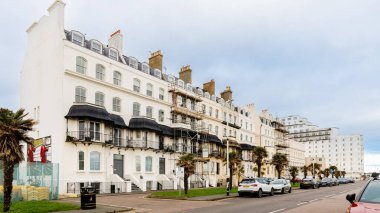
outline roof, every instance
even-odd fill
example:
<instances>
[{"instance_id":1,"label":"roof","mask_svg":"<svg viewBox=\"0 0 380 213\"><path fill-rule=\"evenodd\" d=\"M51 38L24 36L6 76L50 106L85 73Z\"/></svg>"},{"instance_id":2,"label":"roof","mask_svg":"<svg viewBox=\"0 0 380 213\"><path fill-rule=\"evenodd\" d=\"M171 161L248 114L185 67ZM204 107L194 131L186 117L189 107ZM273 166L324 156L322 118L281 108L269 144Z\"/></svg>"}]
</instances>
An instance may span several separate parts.
<instances>
[{"instance_id":1,"label":"roof","mask_svg":"<svg viewBox=\"0 0 380 213\"><path fill-rule=\"evenodd\" d=\"M143 129L150 130L158 132L160 132L162 131L160 125L154 120L150 118L146 117L134 117L130 119L129 124L129 128L132 129Z\"/></svg>"},{"instance_id":2,"label":"roof","mask_svg":"<svg viewBox=\"0 0 380 213\"><path fill-rule=\"evenodd\" d=\"M253 146L249 144L243 143L241 143L239 144L242 150L252 150L254 146Z\"/></svg>"},{"instance_id":3,"label":"roof","mask_svg":"<svg viewBox=\"0 0 380 213\"><path fill-rule=\"evenodd\" d=\"M124 121L124 120L121 116L114 114L110 114L110 118L111 118L115 125L116 126L122 127L126 128L127 126Z\"/></svg>"},{"instance_id":4,"label":"roof","mask_svg":"<svg viewBox=\"0 0 380 213\"><path fill-rule=\"evenodd\" d=\"M86 104L82 104L78 105L72 105L69 110L68 114L64 117L67 118L90 118L103 121L109 122L113 122L111 117L110 116L110 115L104 107L102 107Z\"/></svg>"},{"instance_id":5,"label":"roof","mask_svg":"<svg viewBox=\"0 0 380 213\"><path fill-rule=\"evenodd\" d=\"M162 132L162 135L173 137L174 135L174 129L168 126L164 125L158 124Z\"/></svg>"}]
</instances>

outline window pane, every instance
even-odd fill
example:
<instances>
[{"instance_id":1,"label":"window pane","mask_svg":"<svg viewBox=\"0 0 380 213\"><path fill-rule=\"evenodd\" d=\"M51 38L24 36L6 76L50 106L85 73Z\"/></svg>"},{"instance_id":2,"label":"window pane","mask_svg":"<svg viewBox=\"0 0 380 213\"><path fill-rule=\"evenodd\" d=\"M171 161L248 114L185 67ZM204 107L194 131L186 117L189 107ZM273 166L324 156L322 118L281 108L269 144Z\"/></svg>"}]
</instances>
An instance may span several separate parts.
<instances>
[{"instance_id":1,"label":"window pane","mask_svg":"<svg viewBox=\"0 0 380 213\"><path fill-rule=\"evenodd\" d=\"M138 103L133 103L133 115L135 116L139 116L140 114L140 104Z\"/></svg>"},{"instance_id":2,"label":"window pane","mask_svg":"<svg viewBox=\"0 0 380 213\"><path fill-rule=\"evenodd\" d=\"M139 172L141 171L141 160L140 156L136 156L135 161L136 159L136 171Z\"/></svg>"},{"instance_id":3,"label":"window pane","mask_svg":"<svg viewBox=\"0 0 380 213\"><path fill-rule=\"evenodd\" d=\"M100 106L104 106L104 94L99 92L95 94L95 104Z\"/></svg>"},{"instance_id":4,"label":"window pane","mask_svg":"<svg viewBox=\"0 0 380 213\"><path fill-rule=\"evenodd\" d=\"M104 80L105 73L105 69L104 66L103 66L99 64L97 64L96 67L96 78L99 80Z\"/></svg>"},{"instance_id":5,"label":"window pane","mask_svg":"<svg viewBox=\"0 0 380 213\"><path fill-rule=\"evenodd\" d=\"M146 116L152 118L153 116L152 117L153 111L152 113L153 109L152 107L147 107L146 110Z\"/></svg>"},{"instance_id":6,"label":"window pane","mask_svg":"<svg viewBox=\"0 0 380 213\"><path fill-rule=\"evenodd\" d=\"M81 103L86 102L86 90L82 87L76 87L75 92L75 102Z\"/></svg>"},{"instance_id":7,"label":"window pane","mask_svg":"<svg viewBox=\"0 0 380 213\"><path fill-rule=\"evenodd\" d=\"M152 157L146 157L145 162L145 171L147 172L151 172L152 170Z\"/></svg>"},{"instance_id":8,"label":"window pane","mask_svg":"<svg viewBox=\"0 0 380 213\"><path fill-rule=\"evenodd\" d=\"M119 85L120 87L121 83L121 73L117 72L118 71L114 71L113 79L113 83L116 85Z\"/></svg>"},{"instance_id":9,"label":"window pane","mask_svg":"<svg viewBox=\"0 0 380 213\"><path fill-rule=\"evenodd\" d=\"M87 73L86 72L87 63L86 59L82 58L84 57L77 56L76 59L76 72L83 74Z\"/></svg>"},{"instance_id":10,"label":"window pane","mask_svg":"<svg viewBox=\"0 0 380 213\"><path fill-rule=\"evenodd\" d=\"M121 110L121 103L119 102L121 102L119 98L113 98L113 111L120 112Z\"/></svg>"},{"instance_id":11,"label":"window pane","mask_svg":"<svg viewBox=\"0 0 380 213\"><path fill-rule=\"evenodd\" d=\"M79 162L78 169L80 170L84 170L84 152L82 151L81 150L78 154L78 164Z\"/></svg>"},{"instance_id":12,"label":"window pane","mask_svg":"<svg viewBox=\"0 0 380 213\"><path fill-rule=\"evenodd\" d=\"M100 170L100 153L95 151L94 151L90 153L90 170Z\"/></svg>"},{"instance_id":13,"label":"window pane","mask_svg":"<svg viewBox=\"0 0 380 213\"><path fill-rule=\"evenodd\" d=\"M140 81L138 79L134 79L133 84L133 90L136 92L140 92Z\"/></svg>"}]
</instances>

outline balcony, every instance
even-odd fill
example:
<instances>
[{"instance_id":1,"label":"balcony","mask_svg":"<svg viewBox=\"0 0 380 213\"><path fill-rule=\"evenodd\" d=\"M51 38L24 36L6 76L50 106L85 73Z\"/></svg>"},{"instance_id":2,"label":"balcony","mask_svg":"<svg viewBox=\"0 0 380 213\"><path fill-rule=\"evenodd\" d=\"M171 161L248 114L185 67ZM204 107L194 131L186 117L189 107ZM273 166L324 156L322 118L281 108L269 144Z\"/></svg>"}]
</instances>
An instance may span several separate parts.
<instances>
[{"instance_id":1,"label":"balcony","mask_svg":"<svg viewBox=\"0 0 380 213\"><path fill-rule=\"evenodd\" d=\"M97 143L107 145L113 145L113 139L112 135L106 134L100 133L102 132L88 131L69 131L68 133L67 131L66 142L67 142L88 144Z\"/></svg>"},{"instance_id":2,"label":"balcony","mask_svg":"<svg viewBox=\"0 0 380 213\"><path fill-rule=\"evenodd\" d=\"M240 129L242 127L238 125L239 124L233 123L228 123L228 126L232 127L236 129ZM227 122L226 121L222 121L222 124L227 125Z\"/></svg>"},{"instance_id":3,"label":"balcony","mask_svg":"<svg viewBox=\"0 0 380 213\"><path fill-rule=\"evenodd\" d=\"M159 143L158 141L144 140L140 140L132 139L127 141L127 148L135 148L146 149L150 149L159 150Z\"/></svg>"}]
</instances>

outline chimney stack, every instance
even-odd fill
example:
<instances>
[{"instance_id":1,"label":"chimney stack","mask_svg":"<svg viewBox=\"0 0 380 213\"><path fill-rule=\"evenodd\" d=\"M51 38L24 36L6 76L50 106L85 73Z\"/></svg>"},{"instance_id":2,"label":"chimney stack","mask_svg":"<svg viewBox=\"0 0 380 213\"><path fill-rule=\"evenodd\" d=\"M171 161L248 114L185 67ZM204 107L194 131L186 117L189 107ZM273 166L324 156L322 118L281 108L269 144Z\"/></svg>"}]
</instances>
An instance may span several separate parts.
<instances>
[{"instance_id":1,"label":"chimney stack","mask_svg":"<svg viewBox=\"0 0 380 213\"><path fill-rule=\"evenodd\" d=\"M179 73L179 78L185 82L185 83L189 83L192 84L192 71L190 67L190 65L187 65L182 67Z\"/></svg>"},{"instance_id":2,"label":"chimney stack","mask_svg":"<svg viewBox=\"0 0 380 213\"><path fill-rule=\"evenodd\" d=\"M157 51L152 53L151 54L151 55L149 59L149 66L153 68L158 69L162 71L162 68L163 56L160 50Z\"/></svg>"},{"instance_id":3,"label":"chimney stack","mask_svg":"<svg viewBox=\"0 0 380 213\"><path fill-rule=\"evenodd\" d=\"M232 92L230 86L227 86L225 90L221 93L221 97L226 101L228 101L232 100Z\"/></svg>"},{"instance_id":4,"label":"chimney stack","mask_svg":"<svg viewBox=\"0 0 380 213\"><path fill-rule=\"evenodd\" d=\"M212 78L212 80L203 84L203 89L206 93L207 92L211 95L215 95L215 82Z\"/></svg>"},{"instance_id":5,"label":"chimney stack","mask_svg":"<svg viewBox=\"0 0 380 213\"><path fill-rule=\"evenodd\" d=\"M120 30L118 30L116 31L110 35L110 38L108 40L108 46L117 49L119 52L119 54L122 54L123 46L123 35L122 35Z\"/></svg>"}]
</instances>

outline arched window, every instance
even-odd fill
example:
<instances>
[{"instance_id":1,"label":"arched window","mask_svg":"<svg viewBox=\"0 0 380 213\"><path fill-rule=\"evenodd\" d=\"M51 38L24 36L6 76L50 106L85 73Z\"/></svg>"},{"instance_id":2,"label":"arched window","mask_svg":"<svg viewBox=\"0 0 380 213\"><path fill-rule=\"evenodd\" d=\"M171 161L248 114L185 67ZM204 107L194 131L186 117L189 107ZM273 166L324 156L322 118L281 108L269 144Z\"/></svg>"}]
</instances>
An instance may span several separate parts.
<instances>
[{"instance_id":1,"label":"arched window","mask_svg":"<svg viewBox=\"0 0 380 213\"><path fill-rule=\"evenodd\" d=\"M76 72L83 74L86 74L87 64L87 60L84 58L80 56L77 56L76 59Z\"/></svg>"},{"instance_id":2,"label":"arched window","mask_svg":"<svg viewBox=\"0 0 380 213\"><path fill-rule=\"evenodd\" d=\"M154 117L153 116L153 108L150 106L149 105L146 109L146 116L150 118Z\"/></svg>"},{"instance_id":3,"label":"arched window","mask_svg":"<svg viewBox=\"0 0 380 213\"><path fill-rule=\"evenodd\" d=\"M153 85L149 83L147 84L146 95L147 95L152 97L153 95Z\"/></svg>"},{"instance_id":4,"label":"arched window","mask_svg":"<svg viewBox=\"0 0 380 213\"><path fill-rule=\"evenodd\" d=\"M114 97L113 100L113 111L120 112L121 110L121 102L120 98Z\"/></svg>"},{"instance_id":5,"label":"arched window","mask_svg":"<svg viewBox=\"0 0 380 213\"><path fill-rule=\"evenodd\" d=\"M103 81L105 78L105 67L103 65L99 64L97 64L96 67L96 79L101 80Z\"/></svg>"},{"instance_id":6,"label":"arched window","mask_svg":"<svg viewBox=\"0 0 380 213\"><path fill-rule=\"evenodd\" d=\"M140 80L135 78L133 80L133 90L136 92L140 92Z\"/></svg>"},{"instance_id":7,"label":"arched window","mask_svg":"<svg viewBox=\"0 0 380 213\"><path fill-rule=\"evenodd\" d=\"M152 172L152 158L151 156L147 156L145 159L145 172Z\"/></svg>"},{"instance_id":8,"label":"arched window","mask_svg":"<svg viewBox=\"0 0 380 213\"><path fill-rule=\"evenodd\" d=\"M95 95L95 104L100 106L104 106L104 93L100 92L96 92Z\"/></svg>"},{"instance_id":9,"label":"arched window","mask_svg":"<svg viewBox=\"0 0 380 213\"><path fill-rule=\"evenodd\" d=\"M79 86L75 88L75 102L80 103L86 102L86 89L82 87Z\"/></svg>"},{"instance_id":10,"label":"arched window","mask_svg":"<svg viewBox=\"0 0 380 213\"><path fill-rule=\"evenodd\" d=\"M91 40L91 50L100 54L102 54L102 45L99 41L93 40Z\"/></svg>"},{"instance_id":11,"label":"arched window","mask_svg":"<svg viewBox=\"0 0 380 213\"><path fill-rule=\"evenodd\" d=\"M116 85L121 86L121 73L117 71L114 71L113 76L113 83Z\"/></svg>"},{"instance_id":12,"label":"arched window","mask_svg":"<svg viewBox=\"0 0 380 213\"><path fill-rule=\"evenodd\" d=\"M158 117L159 118L159 122L164 122L164 111L163 110L159 110Z\"/></svg>"},{"instance_id":13,"label":"arched window","mask_svg":"<svg viewBox=\"0 0 380 213\"><path fill-rule=\"evenodd\" d=\"M100 169L100 152L95 151L91 151L93 152L90 152L90 170L97 171L101 170Z\"/></svg>"},{"instance_id":14,"label":"arched window","mask_svg":"<svg viewBox=\"0 0 380 213\"><path fill-rule=\"evenodd\" d=\"M159 98L160 100L164 100L164 90L165 89L161 88L159 90Z\"/></svg>"},{"instance_id":15,"label":"arched window","mask_svg":"<svg viewBox=\"0 0 380 213\"><path fill-rule=\"evenodd\" d=\"M133 116L140 116L140 104L136 102L134 102L133 105Z\"/></svg>"},{"instance_id":16,"label":"arched window","mask_svg":"<svg viewBox=\"0 0 380 213\"><path fill-rule=\"evenodd\" d=\"M83 151L79 151L78 154L78 170L82 170L80 171L84 170L84 153Z\"/></svg>"},{"instance_id":17,"label":"arched window","mask_svg":"<svg viewBox=\"0 0 380 213\"><path fill-rule=\"evenodd\" d=\"M114 49L109 49L109 58L110 58L114 60L118 61L118 51Z\"/></svg>"}]
</instances>

